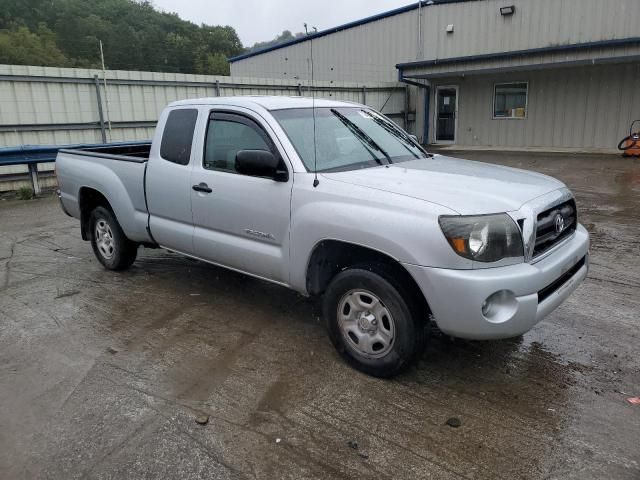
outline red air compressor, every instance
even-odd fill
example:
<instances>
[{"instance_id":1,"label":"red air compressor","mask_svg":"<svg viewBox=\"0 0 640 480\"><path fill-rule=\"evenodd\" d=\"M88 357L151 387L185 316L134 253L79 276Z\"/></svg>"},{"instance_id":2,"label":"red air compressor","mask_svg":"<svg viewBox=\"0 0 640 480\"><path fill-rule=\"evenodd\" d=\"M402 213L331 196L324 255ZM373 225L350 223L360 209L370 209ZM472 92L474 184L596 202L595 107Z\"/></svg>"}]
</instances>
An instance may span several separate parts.
<instances>
[{"instance_id":1,"label":"red air compressor","mask_svg":"<svg viewBox=\"0 0 640 480\"><path fill-rule=\"evenodd\" d=\"M625 137L618 145L619 150L623 151L623 156L636 156L640 157L640 130L634 132L633 129L635 124L638 123L640 124L640 119L632 122L630 127L629 136Z\"/></svg>"}]
</instances>

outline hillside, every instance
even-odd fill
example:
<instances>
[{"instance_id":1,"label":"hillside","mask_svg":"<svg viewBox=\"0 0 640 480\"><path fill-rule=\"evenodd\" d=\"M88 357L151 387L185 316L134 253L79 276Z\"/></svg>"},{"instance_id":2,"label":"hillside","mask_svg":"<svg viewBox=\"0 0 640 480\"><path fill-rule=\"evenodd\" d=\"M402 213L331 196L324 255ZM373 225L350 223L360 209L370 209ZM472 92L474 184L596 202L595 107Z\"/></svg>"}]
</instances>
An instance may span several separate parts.
<instances>
[{"instance_id":1,"label":"hillside","mask_svg":"<svg viewBox=\"0 0 640 480\"><path fill-rule=\"evenodd\" d=\"M141 70L209 74L229 74L227 58L242 52L243 48L236 32L232 27L199 25L180 19L177 15L160 12L148 1L114 0L0 0L0 63L72 67L98 67L100 63L99 39L103 42L106 67L110 69Z\"/></svg>"}]
</instances>

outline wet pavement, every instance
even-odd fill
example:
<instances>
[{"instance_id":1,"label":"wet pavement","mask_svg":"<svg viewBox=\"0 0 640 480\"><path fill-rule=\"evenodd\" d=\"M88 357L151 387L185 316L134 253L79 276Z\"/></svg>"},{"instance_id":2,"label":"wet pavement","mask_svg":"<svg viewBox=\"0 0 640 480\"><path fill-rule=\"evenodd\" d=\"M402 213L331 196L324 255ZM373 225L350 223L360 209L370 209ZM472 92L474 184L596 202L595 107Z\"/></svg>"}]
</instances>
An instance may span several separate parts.
<instances>
[{"instance_id":1,"label":"wet pavement","mask_svg":"<svg viewBox=\"0 0 640 480\"><path fill-rule=\"evenodd\" d=\"M560 308L520 339L488 342L451 341L435 331L419 364L394 380L378 380L353 371L340 360L325 335L317 304L285 289L159 250L142 250L132 270L121 273L105 271L95 259L88 243L81 241L77 221L64 216L52 196L28 202L0 201L0 479L44 478L307 478L640 479L640 405L630 405L625 399L640 394L640 161L613 157L548 156L464 152L455 155L527 168L556 176L568 183L576 195L582 221L592 234L592 267L587 280ZM455 429L446 422L457 417L462 424Z\"/></svg>"}]
</instances>

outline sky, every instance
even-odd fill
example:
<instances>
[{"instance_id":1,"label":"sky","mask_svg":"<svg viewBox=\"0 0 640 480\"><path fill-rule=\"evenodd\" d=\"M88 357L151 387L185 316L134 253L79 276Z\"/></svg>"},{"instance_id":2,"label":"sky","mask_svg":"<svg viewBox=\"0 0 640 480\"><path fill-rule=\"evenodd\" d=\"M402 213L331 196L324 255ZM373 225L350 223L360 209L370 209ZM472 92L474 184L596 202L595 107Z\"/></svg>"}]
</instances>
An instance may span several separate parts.
<instances>
[{"instance_id":1,"label":"sky","mask_svg":"<svg viewBox=\"0 0 640 480\"><path fill-rule=\"evenodd\" d=\"M303 31L305 22L322 30L413 3L413 0L152 0L153 4L160 10L177 13L180 17L198 24L203 23L210 25L229 25L235 28L244 46L252 46L255 42L270 40L286 29L294 33Z\"/></svg>"}]
</instances>

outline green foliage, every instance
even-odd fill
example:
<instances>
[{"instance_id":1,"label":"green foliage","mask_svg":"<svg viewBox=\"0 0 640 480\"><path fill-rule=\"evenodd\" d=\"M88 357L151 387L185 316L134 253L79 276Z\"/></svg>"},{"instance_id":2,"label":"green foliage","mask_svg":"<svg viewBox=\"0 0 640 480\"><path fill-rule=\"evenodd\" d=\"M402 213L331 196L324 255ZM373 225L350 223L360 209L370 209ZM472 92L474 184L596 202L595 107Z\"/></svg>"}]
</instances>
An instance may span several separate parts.
<instances>
[{"instance_id":1,"label":"green foliage","mask_svg":"<svg viewBox=\"0 0 640 480\"><path fill-rule=\"evenodd\" d=\"M305 33L301 32L294 34L288 30L284 30L281 34L276 36L273 40L255 43L254 45L246 50L248 52L259 50L282 43L284 43L305 36Z\"/></svg>"},{"instance_id":2,"label":"green foliage","mask_svg":"<svg viewBox=\"0 0 640 480\"><path fill-rule=\"evenodd\" d=\"M20 187L17 192L17 195L19 199L24 200L30 200L34 198L35 197L34 192L30 187Z\"/></svg>"},{"instance_id":3,"label":"green foliage","mask_svg":"<svg viewBox=\"0 0 640 480\"><path fill-rule=\"evenodd\" d=\"M0 30L0 63L7 64L23 64L57 66L68 66L71 64L66 57L58 48L55 41L55 34L41 23L37 28L36 32L32 33L27 27L14 25L8 30Z\"/></svg>"},{"instance_id":4,"label":"green foliage","mask_svg":"<svg viewBox=\"0 0 640 480\"><path fill-rule=\"evenodd\" d=\"M138 70L210 74L229 74L227 58L242 53L243 47L234 29L228 26L215 26L199 25L180 19L177 15L157 11L149 1L120 0L0 0L0 58L0 63L61 66L94 67L100 66L99 39L103 42L106 67L110 69Z\"/></svg>"}]
</instances>

